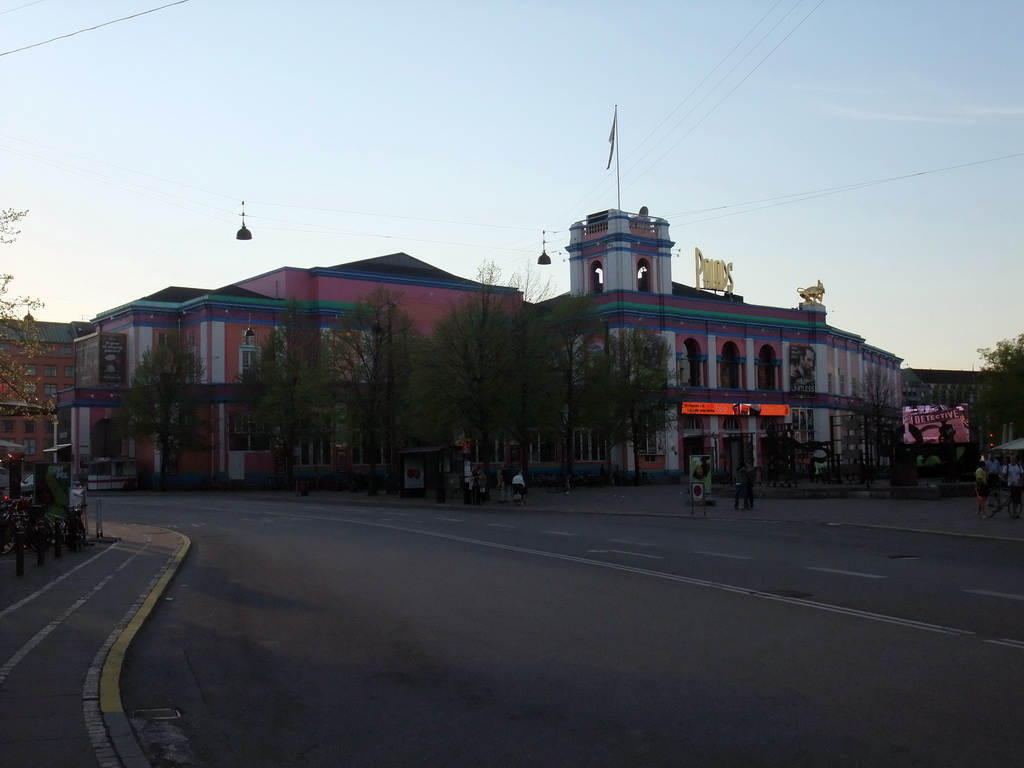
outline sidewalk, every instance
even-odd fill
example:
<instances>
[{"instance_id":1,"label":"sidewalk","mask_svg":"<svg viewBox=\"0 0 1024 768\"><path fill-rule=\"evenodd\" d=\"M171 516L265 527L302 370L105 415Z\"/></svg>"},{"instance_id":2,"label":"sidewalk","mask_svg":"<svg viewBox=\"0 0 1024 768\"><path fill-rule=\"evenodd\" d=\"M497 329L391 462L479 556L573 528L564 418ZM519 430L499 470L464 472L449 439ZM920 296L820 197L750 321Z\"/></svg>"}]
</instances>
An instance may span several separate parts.
<instances>
[{"instance_id":1,"label":"sidewalk","mask_svg":"<svg viewBox=\"0 0 1024 768\"><path fill-rule=\"evenodd\" d=\"M0 558L0 750L4 764L24 768L36 766L145 768L148 764L136 742L120 703L119 682L121 661L132 638L158 598L188 546L187 537L151 526L110 524L103 540L94 540L80 552L66 552L58 559L50 549L43 565L38 565L35 553L26 553L24 576L16 576L16 559L12 553Z\"/></svg>"}]
</instances>

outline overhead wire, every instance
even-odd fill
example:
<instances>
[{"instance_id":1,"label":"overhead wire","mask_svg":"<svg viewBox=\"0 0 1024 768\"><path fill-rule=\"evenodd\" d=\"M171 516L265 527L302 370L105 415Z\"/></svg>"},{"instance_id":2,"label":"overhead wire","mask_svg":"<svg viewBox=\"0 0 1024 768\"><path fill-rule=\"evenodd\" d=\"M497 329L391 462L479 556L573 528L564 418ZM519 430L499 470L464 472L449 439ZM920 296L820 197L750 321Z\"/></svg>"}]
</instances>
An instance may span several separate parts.
<instances>
[{"instance_id":1,"label":"overhead wire","mask_svg":"<svg viewBox=\"0 0 1024 768\"><path fill-rule=\"evenodd\" d=\"M124 21L136 18L174 6L188 2L191 0L177 0L162 6L144 11L124 17L99 24L92 27L82 29L46 40L11 50L0 52L0 57L24 51L95 30Z\"/></svg>"}]
</instances>

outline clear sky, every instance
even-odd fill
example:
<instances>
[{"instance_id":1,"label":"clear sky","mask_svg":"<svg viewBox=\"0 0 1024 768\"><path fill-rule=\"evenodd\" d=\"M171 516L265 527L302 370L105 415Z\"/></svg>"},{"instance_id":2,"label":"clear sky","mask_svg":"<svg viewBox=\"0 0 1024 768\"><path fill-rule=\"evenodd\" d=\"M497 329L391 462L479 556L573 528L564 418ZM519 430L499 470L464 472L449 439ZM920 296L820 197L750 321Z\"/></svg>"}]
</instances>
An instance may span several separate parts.
<instances>
[{"instance_id":1,"label":"clear sky","mask_svg":"<svg viewBox=\"0 0 1024 768\"><path fill-rule=\"evenodd\" d=\"M15 275L11 292L44 300L39 320L82 320L172 285L215 288L283 266L329 266L401 251L470 279L484 261L495 261L506 276L535 266L544 238L554 263L543 272L558 293L568 290L567 229L590 212L617 207L616 164L606 171L613 110L618 104L621 209L667 218L676 247L672 279L694 285L694 246L708 258L732 262L736 292L755 305L797 306L797 288L823 281L829 322L922 368L970 368L979 364L977 349L1023 333L1021 247L1024 216L1024 3L1019 0L783 0L521 1L188 0L147 14L170 0L0 0L0 208L30 209L17 243L0 246L0 270ZM242 199L253 240L235 241Z\"/></svg>"}]
</instances>

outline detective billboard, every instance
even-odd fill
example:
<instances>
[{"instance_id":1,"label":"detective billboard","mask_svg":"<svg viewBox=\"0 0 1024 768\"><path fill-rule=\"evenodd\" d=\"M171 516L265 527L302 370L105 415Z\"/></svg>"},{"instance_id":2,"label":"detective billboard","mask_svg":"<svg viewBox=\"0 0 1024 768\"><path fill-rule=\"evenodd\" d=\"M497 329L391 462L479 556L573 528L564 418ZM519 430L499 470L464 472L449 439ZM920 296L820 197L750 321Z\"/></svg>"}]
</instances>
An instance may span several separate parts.
<instances>
[{"instance_id":1,"label":"detective billboard","mask_svg":"<svg viewBox=\"0 0 1024 768\"><path fill-rule=\"evenodd\" d=\"M942 405L927 405L903 407L903 442L907 444L918 443L940 443L944 442L961 443L970 443L968 408L966 403L954 406Z\"/></svg>"}]
</instances>

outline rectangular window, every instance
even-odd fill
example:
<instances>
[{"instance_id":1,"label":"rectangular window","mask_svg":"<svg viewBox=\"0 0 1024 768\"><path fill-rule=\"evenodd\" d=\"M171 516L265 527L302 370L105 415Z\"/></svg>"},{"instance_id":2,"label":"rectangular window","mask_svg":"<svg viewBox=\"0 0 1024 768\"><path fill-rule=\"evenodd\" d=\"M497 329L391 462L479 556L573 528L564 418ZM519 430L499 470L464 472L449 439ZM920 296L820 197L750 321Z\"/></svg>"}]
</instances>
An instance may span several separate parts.
<instances>
[{"instance_id":1,"label":"rectangular window","mask_svg":"<svg viewBox=\"0 0 1024 768\"><path fill-rule=\"evenodd\" d=\"M35 438L29 438L24 440L25 450L25 456L34 456L36 452L37 442Z\"/></svg>"},{"instance_id":2,"label":"rectangular window","mask_svg":"<svg viewBox=\"0 0 1024 768\"><path fill-rule=\"evenodd\" d=\"M232 414L229 418L229 450L236 451L265 451L270 450L270 434L258 426L249 414Z\"/></svg>"},{"instance_id":3,"label":"rectangular window","mask_svg":"<svg viewBox=\"0 0 1024 768\"><path fill-rule=\"evenodd\" d=\"M243 374L247 372L255 366L259 353L258 349L241 349L241 355L240 372Z\"/></svg>"},{"instance_id":4,"label":"rectangular window","mask_svg":"<svg viewBox=\"0 0 1024 768\"><path fill-rule=\"evenodd\" d=\"M794 437L797 441L802 443L811 441L815 439L814 410L807 408L794 408L792 411L792 421L795 431Z\"/></svg>"},{"instance_id":5,"label":"rectangular window","mask_svg":"<svg viewBox=\"0 0 1024 768\"><path fill-rule=\"evenodd\" d=\"M33 376L37 375L37 366L34 364L27 364L25 367L25 373L29 376Z\"/></svg>"},{"instance_id":6,"label":"rectangular window","mask_svg":"<svg viewBox=\"0 0 1024 768\"><path fill-rule=\"evenodd\" d=\"M2 432L8 435L13 434L15 430L15 420L5 419L2 422Z\"/></svg>"},{"instance_id":7,"label":"rectangular window","mask_svg":"<svg viewBox=\"0 0 1024 768\"><path fill-rule=\"evenodd\" d=\"M36 422L32 420L24 420L23 423L23 429L26 434L34 434L36 430Z\"/></svg>"},{"instance_id":8,"label":"rectangular window","mask_svg":"<svg viewBox=\"0 0 1024 768\"><path fill-rule=\"evenodd\" d=\"M44 368L44 376L49 377L57 377L57 365L45 365Z\"/></svg>"},{"instance_id":9,"label":"rectangular window","mask_svg":"<svg viewBox=\"0 0 1024 768\"><path fill-rule=\"evenodd\" d=\"M644 441L638 444L639 453L645 455L663 455L665 451L661 432L648 435Z\"/></svg>"},{"instance_id":10,"label":"rectangular window","mask_svg":"<svg viewBox=\"0 0 1024 768\"><path fill-rule=\"evenodd\" d=\"M72 357L72 346L68 345L62 345L60 348L60 357Z\"/></svg>"},{"instance_id":11,"label":"rectangular window","mask_svg":"<svg viewBox=\"0 0 1024 768\"><path fill-rule=\"evenodd\" d=\"M530 444L530 463L550 463L556 461L556 454L554 442L543 440L539 438Z\"/></svg>"},{"instance_id":12,"label":"rectangular window","mask_svg":"<svg viewBox=\"0 0 1024 768\"><path fill-rule=\"evenodd\" d=\"M57 393L57 384L44 384L44 395L51 396L55 396Z\"/></svg>"},{"instance_id":13,"label":"rectangular window","mask_svg":"<svg viewBox=\"0 0 1024 768\"><path fill-rule=\"evenodd\" d=\"M74 366L65 365L64 368L64 376L68 378L73 378L75 374Z\"/></svg>"},{"instance_id":14,"label":"rectangular window","mask_svg":"<svg viewBox=\"0 0 1024 768\"><path fill-rule=\"evenodd\" d=\"M605 442L601 436L589 430L578 430L574 436L574 459L577 461L606 461L605 448Z\"/></svg>"}]
</instances>

